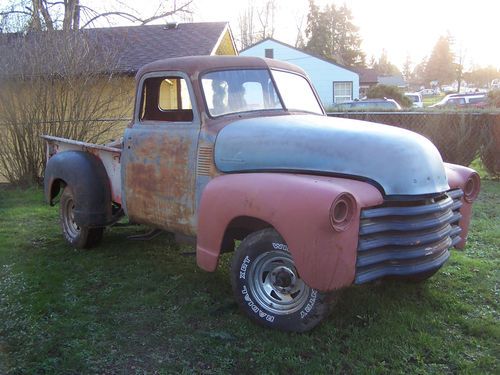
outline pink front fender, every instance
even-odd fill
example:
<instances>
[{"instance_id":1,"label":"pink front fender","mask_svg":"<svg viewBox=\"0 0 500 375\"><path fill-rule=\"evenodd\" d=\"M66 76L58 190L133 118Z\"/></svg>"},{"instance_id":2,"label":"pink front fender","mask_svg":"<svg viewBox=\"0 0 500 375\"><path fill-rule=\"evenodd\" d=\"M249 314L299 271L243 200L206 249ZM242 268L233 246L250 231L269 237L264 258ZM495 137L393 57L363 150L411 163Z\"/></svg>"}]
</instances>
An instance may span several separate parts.
<instances>
[{"instance_id":1,"label":"pink front fender","mask_svg":"<svg viewBox=\"0 0 500 375\"><path fill-rule=\"evenodd\" d=\"M449 186L452 190L458 188L465 192L465 186L469 178L475 175L478 182L477 191L474 195L474 199L476 198L480 188L480 182L479 177L476 172L472 169L458 165L445 163L445 167ZM460 235L462 239L455 247L461 249L464 247L467 240L468 232L469 227L472 215L472 200L467 200L463 196L461 200L462 206L460 209L460 213L462 217L459 222L462 231Z\"/></svg>"},{"instance_id":2,"label":"pink front fender","mask_svg":"<svg viewBox=\"0 0 500 375\"><path fill-rule=\"evenodd\" d=\"M226 228L233 219L245 216L259 219L272 225L284 239L288 246L301 276L307 284L316 289L323 291L333 290L350 285L354 281L360 210L364 207L374 206L383 203L383 197L376 188L364 182L338 178L272 173L250 173L225 175L214 178L206 187L202 195L198 218L197 264L204 270L214 271L217 266L221 245ZM330 208L335 199L342 193L350 193L356 200L353 218L349 226L342 231L335 231L330 224Z\"/></svg>"}]
</instances>

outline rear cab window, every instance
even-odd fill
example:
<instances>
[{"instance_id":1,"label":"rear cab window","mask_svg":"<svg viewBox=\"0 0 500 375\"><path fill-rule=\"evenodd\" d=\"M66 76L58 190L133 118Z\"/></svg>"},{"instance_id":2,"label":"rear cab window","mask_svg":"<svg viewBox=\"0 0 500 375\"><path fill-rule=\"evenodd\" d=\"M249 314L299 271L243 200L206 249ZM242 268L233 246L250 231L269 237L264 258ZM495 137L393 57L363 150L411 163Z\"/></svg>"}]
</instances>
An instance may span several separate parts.
<instances>
[{"instance_id":1,"label":"rear cab window","mask_svg":"<svg viewBox=\"0 0 500 375\"><path fill-rule=\"evenodd\" d=\"M168 76L150 77L145 79L143 83L139 117L139 122L150 121L175 122L189 122L193 121L193 110L189 90L185 79L179 76L167 75Z\"/></svg>"}]
</instances>

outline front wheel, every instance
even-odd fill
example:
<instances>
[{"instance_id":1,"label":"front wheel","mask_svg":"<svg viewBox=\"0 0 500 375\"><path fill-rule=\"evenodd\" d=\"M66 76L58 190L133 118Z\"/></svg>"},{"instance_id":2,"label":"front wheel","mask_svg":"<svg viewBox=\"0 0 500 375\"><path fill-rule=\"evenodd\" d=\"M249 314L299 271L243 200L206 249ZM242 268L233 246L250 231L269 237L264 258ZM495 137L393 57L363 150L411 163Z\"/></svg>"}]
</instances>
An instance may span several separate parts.
<instances>
[{"instance_id":1,"label":"front wheel","mask_svg":"<svg viewBox=\"0 0 500 375\"><path fill-rule=\"evenodd\" d=\"M70 187L66 186L61 196L60 203L60 223L63 235L66 241L72 246L78 248L90 248L97 245L101 241L104 228L100 227L96 228L91 228L79 225L75 222L74 211L76 202Z\"/></svg>"},{"instance_id":2,"label":"front wheel","mask_svg":"<svg viewBox=\"0 0 500 375\"><path fill-rule=\"evenodd\" d=\"M287 246L279 234L273 229L265 229L251 234L242 241L233 258L231 273L231 279L234 295L241 309L254 321L261 325L286 331L302 332L310 330L324 319L330 311L329 301L332 297L332 293L323 293L311 288L301 279Z\"/></svg>"}]
</instances>

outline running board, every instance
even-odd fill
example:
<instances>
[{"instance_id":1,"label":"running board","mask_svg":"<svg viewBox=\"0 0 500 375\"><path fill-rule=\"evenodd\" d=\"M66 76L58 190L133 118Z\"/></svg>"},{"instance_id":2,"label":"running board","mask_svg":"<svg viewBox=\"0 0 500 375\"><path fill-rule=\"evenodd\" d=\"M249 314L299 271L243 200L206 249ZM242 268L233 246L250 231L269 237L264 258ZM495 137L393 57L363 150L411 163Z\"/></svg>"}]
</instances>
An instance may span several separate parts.
<instances>
[{"instance_id":1,"label":"running board","mask_svg":"<svg viewBox=\"0 0 500 375\"><path fill-rule=\"evenodd\" d=\"M135 235L131 235L126 238L133 241L147 241L151 240L155 238L163 232L161 229L158 229L154 228L156 229L151 229L150 231L143 234Z\"/></svg>"}]
</instances>

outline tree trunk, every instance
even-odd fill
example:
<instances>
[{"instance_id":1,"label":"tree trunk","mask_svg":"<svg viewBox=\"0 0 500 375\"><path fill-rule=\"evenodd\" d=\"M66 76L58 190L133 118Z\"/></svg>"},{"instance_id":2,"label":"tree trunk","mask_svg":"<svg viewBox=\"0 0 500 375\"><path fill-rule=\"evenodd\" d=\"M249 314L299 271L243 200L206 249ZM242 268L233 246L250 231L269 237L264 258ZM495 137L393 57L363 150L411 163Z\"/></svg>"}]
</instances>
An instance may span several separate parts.
<instances>
[{"instance_id":1,"label":"tree trunk","mask_svg":"<svg viewBox=\"0 0 500 375\"><path fill-rule=\"evenodd\" d=\"M47 30L52 31L54 30L53 22L51 17L48 11L47 6L46 0L35 0L39 2L39 8L38 10L41 14L44 20Z\"/></svg>"},{"instance_id":2,"label":"tree trunk","mask_svg":"<svg viewBox=\"0 0 500 375\"><path fill-rule=\"evenodd\" d=\"M63 30L67 30L78 29L79 25L75 25L75 20L79 21L79 0L65 0L64 3L65 9L64 13L63 26Z\"/></svg>"},{"instance_id":3,"label":"tree trunk","mask_svg":"<svg viewBox=\"0 0 500 375\"><path fill-rule=\"evenodd\" d=\"M41 30L40 9L40 0L32 0L33 12L32 17L30 23L30 29L37 30L37 31Z\"/></svg>"}]
</instances>

